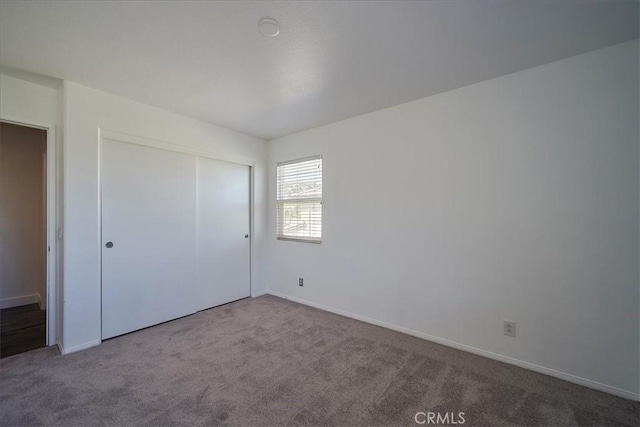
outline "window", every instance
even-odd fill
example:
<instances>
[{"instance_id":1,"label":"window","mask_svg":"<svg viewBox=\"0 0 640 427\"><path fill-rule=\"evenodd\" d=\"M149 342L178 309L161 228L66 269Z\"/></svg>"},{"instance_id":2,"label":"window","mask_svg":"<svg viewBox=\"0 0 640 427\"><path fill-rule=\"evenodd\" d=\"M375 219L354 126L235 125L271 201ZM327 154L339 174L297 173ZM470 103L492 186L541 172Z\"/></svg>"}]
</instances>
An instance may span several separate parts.
<instances>
[{"instance_id":1,"label":"window","mask_svg":"<svg viewBox=\"0 0 640 427\"><path fill-rule=\"evenodd\" d=\"M320 243L322 236L322 155L308 158L278 163L277 168L277 238L281 240L291 240Z\"/></svg>"}]
</instances>

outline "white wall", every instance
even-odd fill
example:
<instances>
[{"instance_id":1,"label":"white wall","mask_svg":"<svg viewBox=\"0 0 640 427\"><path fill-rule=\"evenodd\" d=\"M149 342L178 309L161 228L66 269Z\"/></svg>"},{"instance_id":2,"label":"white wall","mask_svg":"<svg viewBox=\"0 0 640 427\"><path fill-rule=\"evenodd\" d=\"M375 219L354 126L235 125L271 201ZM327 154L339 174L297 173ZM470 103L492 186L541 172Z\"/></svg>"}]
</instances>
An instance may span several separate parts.
<instances>
[{"instance_id":1,"label":"white wall","mask_svg":"<svg viewBox=\"0 0 640 427\"><path fill-rule=\"evenodd\" d=\"M6 75L0 73L0 114L4 117L9 116L13 118L54 124L59 125L61 120L59 105L61 92L60 88L56 88L54 84L47 85L35 83L27 80Z\"/></svg>"},{"instance_id":2,"label":"white wall","mask_svg":"<svg viewBox=\"0 0 640 427\"><path fill-rule=\"evenodd\" d=\"M266 220L266 156L267 144L262 140L92 89L70 82L64 82L64 105L65 141L64 158L65 206L64 210L65 220L64 272L65 276L64 337L63 346L67 352L76 350L99 343L101 337L100 312L100 272L99 171L98 128L127 134L255 160L255 229L253 235L255 250L252 255L252 292L256 294L266 289L263 277L263 249Z\"/></svg>"},{"instance_id":3,"label":"white wall","mask_svg":"<svg viewBox=\"0 0 640 427\"><path fill-rule=\"evenodd\" d=\"M410 330L417 334L462 345L555 370L557 374L630 397L637 397L639 372L639 171L638 44L636 40L275 140L269 143L269 176L268 283L270 292ZM324 156L323 244L318 245L275 240L275 170L277 162L319 154ZM503 336L502 319L517 321L517 338ZM305 277L305 287L298 287L298 277Z\"/></svg>"},{"instance_id":4,"label":"white wall","mask_svg":"<svg viewBox=\"0 0 640 427\"><path fill-rule=\"evenodd\" d=\"M45 166L44 162L47 144L46 131L2 122L0 126L0 206L2 206L0 214L0 308L12 307L27 304L44 302L46 295L45 264L46 231Z\"/></svg>"}]
</instances>

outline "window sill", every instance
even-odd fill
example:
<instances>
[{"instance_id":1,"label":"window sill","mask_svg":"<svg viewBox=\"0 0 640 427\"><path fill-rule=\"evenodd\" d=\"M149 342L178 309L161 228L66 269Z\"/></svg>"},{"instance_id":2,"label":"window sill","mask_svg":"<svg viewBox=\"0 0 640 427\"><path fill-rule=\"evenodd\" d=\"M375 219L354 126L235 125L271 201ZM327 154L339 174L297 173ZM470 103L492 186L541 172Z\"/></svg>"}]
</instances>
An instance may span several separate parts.
<instances>
[{"instance_id":1,"label":"window sill","mask_svg":"<svg viewBox=\"0 0 640 427\"><path fill-rule=\"evenodd\" d=\"M307 243L318 244L322 243L322 240L313 240L300 238L286 237L277 237L277 240L285 241L298 242Z\"/></svg>"}]
</instances>

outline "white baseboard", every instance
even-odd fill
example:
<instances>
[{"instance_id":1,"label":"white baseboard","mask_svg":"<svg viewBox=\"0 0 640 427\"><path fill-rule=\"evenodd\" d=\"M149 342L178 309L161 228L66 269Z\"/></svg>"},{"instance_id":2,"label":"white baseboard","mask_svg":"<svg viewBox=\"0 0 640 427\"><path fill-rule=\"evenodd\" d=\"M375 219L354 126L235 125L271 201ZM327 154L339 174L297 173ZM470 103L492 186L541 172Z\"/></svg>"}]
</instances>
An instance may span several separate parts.
<instances>
[{"instance_id":1,"label":"white baseboard","mask_svg":"<svg viewBox=\"0 0 640 427\"><path fill-rule=\"evenodd\" d=\"M66 355L96 346L101 344L102 340L96 340L85 343L71 347L67 348L63 347L62 343L58 339L57 344L61 355Z\"/></svg>"},{"instance_id":2,"label":"white baseboard","mask_svg":"<svg viewBox=\"0 0 640 427\"><path fill-rule=\"evenodd\" d=\"M380 321L356 314L299 298L286 295L279 292L271 291L267 291L268 294L323 310L329 312L399 332L450 347L530 370L583 386L631 400L636 401L640 401L640 394L618 388L567 373L495 353L445 339L417 331Z\"/></svg>"},{"instance_id":3,"label":"white baseboard","mask_svg":"<svg viewBox=\"0 0 640 427\"><path fill-rule=\"evenodd\" d=\"M257 291L259 292L252 293L251 297L254 298L262 296L268 294L268 291Z\"/></svg>"},{"instance_id":4,"label":"white baseboard","mask_svg":"<svg viewBox=\"0 0 640 427\"><path fill-rule=\"evenodd\" d=\"M31 304L35 303L40 304L41 298L39 294L30 294L32 295L27 295L16 297L6 298L0 299L0 309L10 308L25 305Z\"/></svg>"}]
</instances>

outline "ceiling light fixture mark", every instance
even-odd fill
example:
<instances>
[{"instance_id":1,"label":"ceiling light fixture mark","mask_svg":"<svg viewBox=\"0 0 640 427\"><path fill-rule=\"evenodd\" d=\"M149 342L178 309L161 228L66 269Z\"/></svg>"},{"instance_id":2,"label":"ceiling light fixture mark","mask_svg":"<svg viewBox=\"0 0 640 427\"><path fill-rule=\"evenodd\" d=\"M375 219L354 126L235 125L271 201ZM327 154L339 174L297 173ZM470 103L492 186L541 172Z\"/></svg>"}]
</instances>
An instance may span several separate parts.
<instances>
[{"instance_id":1,"label":"ceiling light fixture mark","mask_svg":"<svg viewBox=\"0 0 640 427\"><path fill-rule=\"evenodd\" d=\"M261 34L265 36L272 37L277 37L280 33L280 24L275 19L271 18L262 18L258 23L258 28Z\"/></svg>"}]
</instances>

